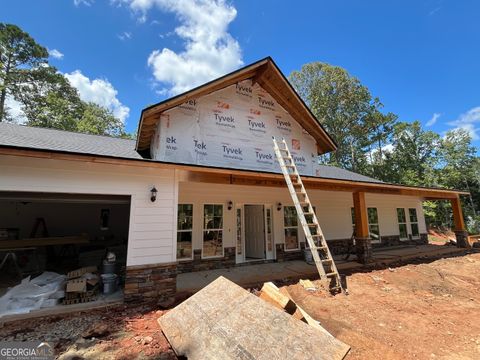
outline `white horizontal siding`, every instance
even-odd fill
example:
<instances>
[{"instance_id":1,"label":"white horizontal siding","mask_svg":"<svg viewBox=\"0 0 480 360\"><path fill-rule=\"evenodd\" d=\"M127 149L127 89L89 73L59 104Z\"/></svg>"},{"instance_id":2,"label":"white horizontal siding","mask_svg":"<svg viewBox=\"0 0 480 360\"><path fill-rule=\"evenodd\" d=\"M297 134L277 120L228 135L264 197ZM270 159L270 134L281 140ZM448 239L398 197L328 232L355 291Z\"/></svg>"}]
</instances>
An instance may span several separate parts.
<instances>
[{"instance_id":1,"label":"white horizontal siding","mask_svg":"<svg viewBox=\"0 0 480 360\"><path fill-rule=\"evenodd\" d=\"M175 261L176 231L176 204L177 188L174 170L163 170L159 169L101 164L73 161L6 156L1 156L0 161L0 191L25 191L90 194L127 195L131 196L130 218L127 263L128 266ZM157 199L153 204L150 200L150 190L154 185L158 191Z\"/></svg>"},{"instance_id":2,"label":"white horizontal siding","mask_svg":"<svg viewBox=\"0 0 480 360\"><path fill-rule=\"evenodd\" d=\"M194 221L193 228L195 249L200 249L202 245L203 218L203 204L219 203L224 205L224 246L235 246L235 210L227 211L227 201L232 201L234 205L239 204L271 204L273 208L273 215L274 237L275 243L284 243L283 220L283 210L277 211L277 203L284 205L293 205L291 198L286 187L278 188L258 186L248 186L208 184L189 182L179 182L179 203L194 203ZM352 226L351 211L353 204L353 196L350 192L310 190L307 189L310 199L316 208L318 219L327 240L342 239L350 238L353 230ZM408 208L413 207L417 209L420 233L426 232L421 199L416 197L379 194L366 194L366 202L368 207L377 207L381 235L399 235L396 213L396 207L402 207Z\"/></svg>"}]
</instances>

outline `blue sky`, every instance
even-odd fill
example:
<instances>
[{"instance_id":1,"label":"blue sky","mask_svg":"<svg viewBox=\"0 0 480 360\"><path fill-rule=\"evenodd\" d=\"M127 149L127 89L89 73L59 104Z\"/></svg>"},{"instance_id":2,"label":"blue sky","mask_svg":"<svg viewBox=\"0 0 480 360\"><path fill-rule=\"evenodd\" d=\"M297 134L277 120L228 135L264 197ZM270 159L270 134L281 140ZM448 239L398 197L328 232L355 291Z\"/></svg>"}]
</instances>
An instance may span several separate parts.
<instances>
[{"instance_id":1,"label":"blue sky","mask_svg":"<svg viewBox=\"0 0 480 360\"><path fill-rule=\"evenodd\" d=\"M32 35L38 42L51 50L51 63L67 76L83 97L109 107L124 120L128 131L136 130L141 109L176 93L269 55L274 59L286 75L308 62L321 61L341 66L360 79L385 105L385 111L392 111L405 121L420 120L427 128L442 133L457 126L468 129L475 138L475 145L480 145L480 30L480 2L474 0L376 1L233 1L223 2L212 0L97 0L29 1L3 1L0 21L16 24Z\"/></svg>"}]
</instances>

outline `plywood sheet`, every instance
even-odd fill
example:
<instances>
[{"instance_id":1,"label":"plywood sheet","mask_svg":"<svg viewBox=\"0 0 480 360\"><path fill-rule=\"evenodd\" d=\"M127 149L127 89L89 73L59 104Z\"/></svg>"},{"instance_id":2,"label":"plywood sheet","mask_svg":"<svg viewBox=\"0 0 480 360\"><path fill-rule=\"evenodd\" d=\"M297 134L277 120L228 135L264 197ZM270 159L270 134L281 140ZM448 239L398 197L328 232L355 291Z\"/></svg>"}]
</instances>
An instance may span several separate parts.
<instances>
[{"instance_id":1,"label":"plywood sheet","mask_svg":"<svg viewBox=\"0 0 480 360\"><path fill-rule=\"evenodd\" d=\"M293 359L305 360L310 359L343 359L348 351L349 346L334 338L278 309L223 277L219 277L213 282L160 318L159 322L164 333L177 354L187 356L190 360L223 359Z\"/></svg>"}]
</instances>

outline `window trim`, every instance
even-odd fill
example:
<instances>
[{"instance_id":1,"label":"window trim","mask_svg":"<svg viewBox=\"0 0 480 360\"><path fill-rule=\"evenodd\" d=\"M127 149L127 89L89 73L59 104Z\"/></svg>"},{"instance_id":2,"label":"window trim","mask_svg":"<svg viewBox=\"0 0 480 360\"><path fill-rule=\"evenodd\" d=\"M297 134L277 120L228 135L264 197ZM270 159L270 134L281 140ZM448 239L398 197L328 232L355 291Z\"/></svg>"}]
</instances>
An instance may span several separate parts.
<instances>
[{"instance_id":1,"label":"window trim","mask_svg":"<svg viewBox=\"0 0 480 360\"><path fill-rule=\"evenodd\" d=\"M372 244L376 244L381 243L381 237L382 239L381 233L379 217L379 214L378 207L370 206L368 207L367 208L367 219L369 234L370 239ZM377 223L370 223L370 220L368 215L368 211L370 208L375 209L376 209L377 217ZM374 240L371 235L370 228L371 225L376 225L378 228L378 232L379 232L378 236L378 240Z\"/></svg>"},{"instance_id":2,"label":"window trim","mask_svg":"<svg viewBox=\"0 0 480 360\"><path fill-rule=\"evenodd\" d=\"M194 203L183 203L183 202L177 204L177 220L176 233L177 237L176 242L176 261L192 261L194 258L193 236L194 224ZM180 232L189 232L192 234L191 237L191 248L192 246L191 253L191 257L189 258L185 257L180 259L177 257L178 245L178 233ZM182 230L178 229L178 209L180 205L191 205L192 207L192 226L190 230L186 230L182 229Z\"/></svg>"},{"instance_id":3,"label":"window trim","mask_svg":"<svg viewBox=\"0 0 480 360\"><path fill-rule=\"evenodd\" d=\"M201 259L216 259L223 258L224 256L224 251L225 247L224 244L225 222L225 207L223 203L202 203L202 221L201 244ZM204 256L204 234L206 229L205 228L205 205L217 205L222 206L222 228L220 229L209 229L212 231L222 231L222 254L220 255L208 256Z\"/></svg>"},{"instance_id":4,"label":"window trim","mask_svg":"<svg viewBox=\"0 0 480 360\"><path fill-rule=\"evenodd\" d=\"M398 230L399 234L399 240L402 241L408 241L409 239L409 235L408 228L409 230L407 214L406 209L402 207L397 207L399 208L395 208L396 215L397 219ZM400 222L398 216L398 209L402 209L404 213L405 221L406 222ZM406 235L408 235L404 238L401 237L400 226L401 225L405 225L406 229Z\"/></svg>"},{"instance_id":5,"label":"window trim","mask_svg":"<svg viewBox=\"0 0 480 360\"><path fill-rule=\"evenodd\" d=\"M286 252L290 252L297 251L301 250L300 245L300 226L301 226L300 222L298 218L298 214L296 214L297 224L296 226L285 226L285 209L286 207L290 207L294 208L296 213L296 209L294 205L285 205L282 210L283 210L282 218L283 220L283 229L284 247L284 251ZM286 244L285 229L293 229L296 228L297 232L297 248L289 249L286 248Z\"/></svg>"},{"instance_id":6,"label":"window trim","mask_svg":"<svg viewBox=\"0 0 480 360\"><path fill-rule=\"evenodd\" d=\"M411 234L410 233L412 241L413 240L417 240L421 238L420 233L419 221L418 216L418 211L416 207L415 207L410 208L409 206L408 211L408 216L409 226ZM411 209L415 210L416 220L418 221L414 222L411 222L410 217L410 211ZM416 224L417 225L418 235L415 236L413 235L412 224Z\"/></svg>"}]
</instances>

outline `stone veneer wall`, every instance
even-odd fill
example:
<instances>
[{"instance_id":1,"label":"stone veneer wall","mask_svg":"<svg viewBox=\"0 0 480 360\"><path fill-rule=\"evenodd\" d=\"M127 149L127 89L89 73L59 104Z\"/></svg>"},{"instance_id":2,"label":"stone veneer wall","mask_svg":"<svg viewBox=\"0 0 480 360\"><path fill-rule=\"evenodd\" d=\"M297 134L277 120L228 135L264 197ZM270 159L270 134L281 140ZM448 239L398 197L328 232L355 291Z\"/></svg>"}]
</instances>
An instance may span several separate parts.
<instances>
[{"instance_id":1,"label":"stone veneer wall","mask_svg":"<svg viewBox=\"0 0 480 360\"><path fill-rule=\"evenodd\" d=\"M236 247L224 247L224 257L201 259L201 249L194 249L194 256L193 260L186 261L179 261L177 267L178 273L182 273L216 269L221 268L228 268L236 265L236 253L235 255Z\"/></svg>"},{"instance_id":2,"label":"stone veneer wall","mask_svg":"<svg viewBox=\"0 0 480 360\"><path fill-rule=\"evenodd\" d=\"M300 242L300 250L285 251L284 246L284 244L276 244L276 260L279 262L295 260L300 260L304 259L303 251L305 248L305 244L304 242Z\"/></svg>"},{"instance_id":3,"label":"stone veneer wall","mask_svg":"<svg viewBox=\"0 0 480 360\"><path fill-rule=\"evenodd\" d=\"M177 263L170 263L168 264L160 264L131 266L126 268L126 273L124 293L124 302L156 302L158 303L171 301L175 298L176 290Z\"/></svg>"}]
</instances>

